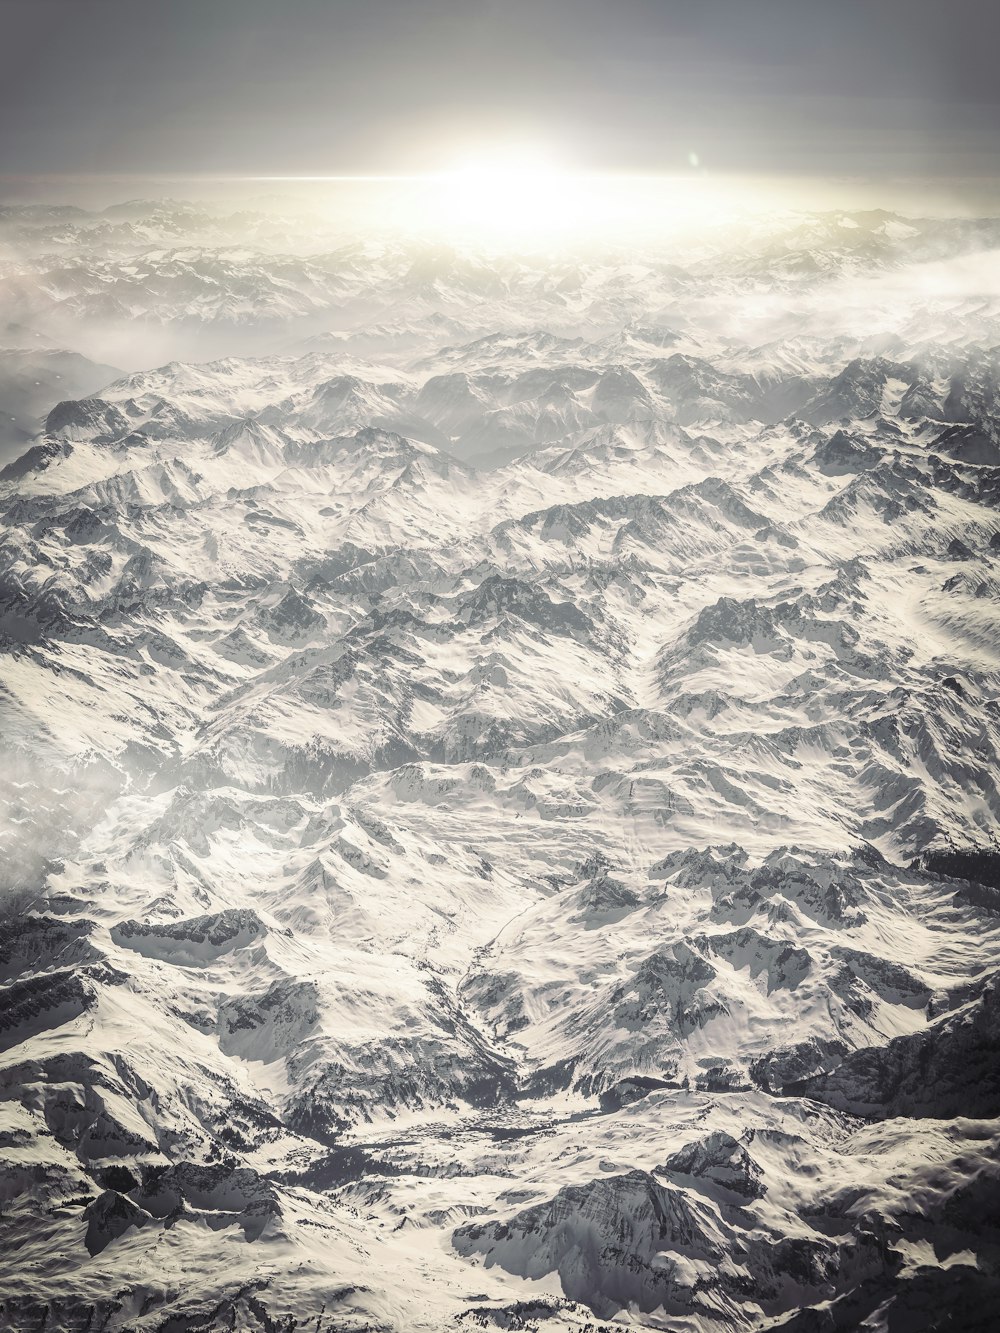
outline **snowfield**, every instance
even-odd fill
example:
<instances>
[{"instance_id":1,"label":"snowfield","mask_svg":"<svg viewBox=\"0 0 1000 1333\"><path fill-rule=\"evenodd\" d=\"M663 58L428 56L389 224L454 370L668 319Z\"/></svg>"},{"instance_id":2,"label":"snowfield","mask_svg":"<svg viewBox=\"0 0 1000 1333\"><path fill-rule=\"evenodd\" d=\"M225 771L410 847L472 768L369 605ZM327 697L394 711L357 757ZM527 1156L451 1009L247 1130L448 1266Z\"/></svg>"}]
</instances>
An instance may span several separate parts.
<instances>
[{"instance_id":1,"label":"snowfield","mask_svg":"<svg viewBox=\"0 0 1000 1333\"><path fill-rule=\"evenodd\" d=\"M1000 1279L1000 224L833 213L736 223L657 253L483 255L399 238L345 242L301 222L155 201L113 211L10 207L0 213L0 288L7 320L0 384L18 395L17 455L0 471L0 844L4 885L0 939L0 1322L11 1329L420 1333L484 1329L921 1333L995 1329ZM43 358L89 396L37 402Z\"/></svg>"}]
</instances>

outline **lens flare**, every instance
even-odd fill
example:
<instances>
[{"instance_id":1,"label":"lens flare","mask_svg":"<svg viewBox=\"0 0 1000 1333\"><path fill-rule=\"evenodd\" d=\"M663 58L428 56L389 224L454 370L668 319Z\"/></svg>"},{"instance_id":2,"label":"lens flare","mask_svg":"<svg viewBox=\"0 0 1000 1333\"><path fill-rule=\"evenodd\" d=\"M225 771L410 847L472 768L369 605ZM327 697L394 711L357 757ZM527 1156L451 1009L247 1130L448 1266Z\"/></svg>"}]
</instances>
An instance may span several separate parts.
<instances>
[{"instance_id":1,"label":"lens flare","mask_svg":"<svg viewBox=\"0 0 1000 1333\"><path fill-rule=\"evenodd\" d=\"M615 235L624 239L653 231L662 234L686 227L710 224L725 217L732 207L717 183L700 178L586 172L572 169L539 150L493 150L471 155L449 168L419 179L407 205L411 223L422 223L424 229L446 235L493 242L530 243Z\"/></svg>"}]
</instances>

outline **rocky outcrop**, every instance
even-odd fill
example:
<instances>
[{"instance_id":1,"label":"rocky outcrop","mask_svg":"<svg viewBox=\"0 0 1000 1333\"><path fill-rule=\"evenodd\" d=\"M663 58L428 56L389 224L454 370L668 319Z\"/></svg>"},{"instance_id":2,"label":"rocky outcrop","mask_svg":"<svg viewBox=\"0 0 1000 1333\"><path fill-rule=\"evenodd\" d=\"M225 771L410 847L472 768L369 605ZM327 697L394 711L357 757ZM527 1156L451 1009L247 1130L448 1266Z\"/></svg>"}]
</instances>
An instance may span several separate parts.
<instances>
[{"instance_id":1,"label":"rocky outcrop","mask_svg":"<svg viewBox=\"0 0 1000 1333\"><path fill-rule=\"evenodd\" d=\"M856 1114L879 1117L900 1116L944 1118L959 1115L993 1117L1000 1113L1000 984L992 980L978 1000L933 1022L925 1031L894 1038L887 1045L852 1053L830 1072L785 1086L788 1093L808 1096Z\"/></svg>"},{"instance_id":2,"label":"rocky outcrop","mask_svg":"<svg viewBox=\"0 0 1000 1333\"><path fill-rule=\"evenodd\" d=\"M112 927L111 935L116 944L145 956L188 967L205 966L234 950L244 948L262 936L266 928L252 909L235 908L179 921L159 924L125 920Z\"/></svg>"}]
</instances>

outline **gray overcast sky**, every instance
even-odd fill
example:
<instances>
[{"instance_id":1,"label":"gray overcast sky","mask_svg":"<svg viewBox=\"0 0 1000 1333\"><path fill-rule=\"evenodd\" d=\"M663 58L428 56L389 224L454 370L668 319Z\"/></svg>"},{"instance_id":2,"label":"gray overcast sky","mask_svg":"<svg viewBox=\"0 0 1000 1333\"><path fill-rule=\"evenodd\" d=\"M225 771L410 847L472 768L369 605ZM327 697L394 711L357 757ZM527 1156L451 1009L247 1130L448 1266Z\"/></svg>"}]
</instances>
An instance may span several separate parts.
<instances>
[{"instance_id":1,"label":"gray overcast sky","mask_svg":"<svg viewBox=\"0 0 1000 1333\"><path fill-rule=\"evenodd\" d=\"M1000 4L991 0L491 0L0 0L0 173L360 173L440 168L477 143L538 140L583 168L672 171L683 167L691 150L717 172L898 174L997 177L1000 136Z\"/></svg>"}]
</instances>

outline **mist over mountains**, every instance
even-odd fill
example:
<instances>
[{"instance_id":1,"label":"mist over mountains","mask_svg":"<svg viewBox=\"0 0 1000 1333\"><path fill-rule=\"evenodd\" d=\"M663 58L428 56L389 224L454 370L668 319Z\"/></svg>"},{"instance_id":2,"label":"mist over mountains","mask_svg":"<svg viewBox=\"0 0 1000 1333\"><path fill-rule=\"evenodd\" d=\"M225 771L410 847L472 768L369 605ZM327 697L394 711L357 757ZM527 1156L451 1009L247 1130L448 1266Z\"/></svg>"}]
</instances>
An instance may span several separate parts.
<instances>
[{"instance_id":1,"label":"mist over mountains","mask_svg":"<svg viewBox=\"0 0 1000 1333\"><path fill-rule=\"evenodd\" d=\"M495 249L383 233L349 238L324 217L141 199L99 212L49 204L0 208L0 607L4 916L0 947L1 1317L16 1330L591 1330L990 1330L1000 1294L1000 221L854 212L756 214L653 243Z\"/></svg>"}]
</instances>

